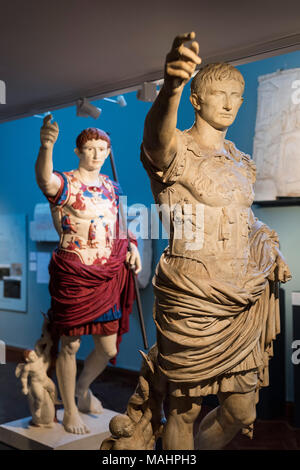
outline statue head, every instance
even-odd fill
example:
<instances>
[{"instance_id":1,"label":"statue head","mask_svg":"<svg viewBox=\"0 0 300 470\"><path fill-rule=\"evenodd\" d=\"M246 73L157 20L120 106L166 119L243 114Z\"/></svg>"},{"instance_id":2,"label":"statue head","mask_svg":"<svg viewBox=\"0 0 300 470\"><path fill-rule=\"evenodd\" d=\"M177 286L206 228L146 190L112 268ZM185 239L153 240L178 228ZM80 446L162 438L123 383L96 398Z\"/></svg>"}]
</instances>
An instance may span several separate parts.
<instances>
[{"instance_id":1,"label":"statue head","mask_svg":"<svg viewBox=\"0 0 300 470\"><path fill-rule=\"evenodd\" d=\"M204 67L196 74L191 83L191 93L190 100L195 110L196 116L198 116L207 122L213 127L219 130L226 130L234 121L238 111L243 101L243 95L245 83L242 75L239 70L230 64L222 63L216 63L214 64L209 64Z\"/></svg>"},{"instance_id":2,"label":"statue head","mask_svg":"<svg viewBox=\"0 0 300 470\"><path fill-rule=\"evenodd\" d=\"M109 424L109 429L112 435L119 438L120 437L130 437L133 435L134 429L134 424L128 415L120 414L121 415L117 415L112 418Z\"/></svg>"},{"instance_id":3,"label":"statue head","mask_svg":"<svg viewBox=\"0 0 300 470\"><path fill-rule=\"evenodd\" d=\"M37 360L39 358L34 350L25 350L23 354L24 358L26 362L33 362Z\"/></svg>"},{"instance_id":4,"label":"statue head","mask_svg":"<svg viewBox=\"0 0 300 470\"><path fill-rule=\"evenodd\" d=\"M110 138L106 132L97 128L87 128L82 131L78 136L76 140L76 147L74 151L80 160L80 165L89 171L93 170L100 169L110 152L111 144Z\"/></svg>"}]
</instances>

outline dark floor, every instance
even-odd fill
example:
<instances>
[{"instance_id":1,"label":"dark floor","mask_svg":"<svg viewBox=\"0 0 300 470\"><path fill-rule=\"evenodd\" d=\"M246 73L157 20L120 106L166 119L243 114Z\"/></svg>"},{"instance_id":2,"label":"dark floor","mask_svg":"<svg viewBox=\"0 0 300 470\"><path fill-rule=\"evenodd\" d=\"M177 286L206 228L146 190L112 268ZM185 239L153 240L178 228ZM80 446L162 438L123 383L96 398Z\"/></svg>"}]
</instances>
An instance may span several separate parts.
<instances>
[{"instance_id":1,"label":"dark floor","mask_svg":"<svg viewBox=\"0 0 300 470\"><path fill-rule=\"evenodd\" d=\"M226 450L300 450L300 428L295 428L290 424L288 419L281 417L280 419L266 420L259 419L255 422L254 437L252 440L240 434L226 448ZM102 379L94 383L91 388L96 396L101 400L104 407L121 413L125 411L128 399L134 391L137 380L136 374L132 373L126 373L113 369L109 369L102 374ZM4 365L0 365L0 424L22 418L29 415L29 410L26 397L21 392L21 386L14 373L16 365L16 362L9 362ZM202 411L202 417L214 407L214 400L206 399ZM0 450L9 450L11 448L0 442Z\"/></svg>"}]
</instances>

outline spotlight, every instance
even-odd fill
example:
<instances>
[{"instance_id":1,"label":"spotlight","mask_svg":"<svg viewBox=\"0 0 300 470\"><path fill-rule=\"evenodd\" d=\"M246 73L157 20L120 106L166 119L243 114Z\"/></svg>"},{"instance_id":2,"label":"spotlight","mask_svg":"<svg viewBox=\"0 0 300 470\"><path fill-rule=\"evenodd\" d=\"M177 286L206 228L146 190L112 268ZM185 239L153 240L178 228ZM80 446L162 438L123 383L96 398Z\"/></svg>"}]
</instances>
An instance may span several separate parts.
<instances>
[{"instance_id":1,"label":"spotlight","mask_svg":"<svg viewBox=\"0 0 300 470\"><path fill-rule=\"evenodd\" d=\"M117 98L117 100L118 104L122 107L126 107L127 105L127 103L123 95L119 95Z\"/></svg>"},{"instance_id":2,"label":"spotlight","mask_svg":"<svg viewBox=\"0 0 300 470\"><path fill-rule=\"evenodd\" d=\"M82 98L78 100L77 105L77 116L82 117L92 117L96 120L100 115L102 111L101 109L93 105L85 98Z\"/></svg>"},{"instance_id":3,"label":"spotlight","mask_svg":"<svg viewBox=\"0 0 300 470\"><path fill-rule=\"evenodd\" d=\"M158 94L157 86L155 82L144 82L141 87L137 92L137 99L141 101L149 102L153 102L156 98Z\"/></svg>"},{"instance_id":4,"label":"spotlight","mask_svg":"<svg viewBox=\"0 0 300 470\"><path fill-rule=\"evenodd\" d=\"M123 95L119 95L116 100L109 98L103 98L104 101L106 101L120 105L122 107L128 106L127 105L127 103Z\"/></svg>"}]
</instances>

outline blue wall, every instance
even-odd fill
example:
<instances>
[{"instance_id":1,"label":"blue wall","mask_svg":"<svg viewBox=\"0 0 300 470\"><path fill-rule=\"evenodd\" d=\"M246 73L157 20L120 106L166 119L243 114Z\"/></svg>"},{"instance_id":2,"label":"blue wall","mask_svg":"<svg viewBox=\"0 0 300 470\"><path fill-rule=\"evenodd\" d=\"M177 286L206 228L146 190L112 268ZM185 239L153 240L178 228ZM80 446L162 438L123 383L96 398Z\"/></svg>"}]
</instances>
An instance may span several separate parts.
<instances>
[{"instance_id":1,"label":"blue wall","mask_svg":"<svg viewBox=\"0 0 300 470\"><path fill-rule=\"evenodd\" d=\"M64 170L75 168L77 164L77 158L73 152L76 137L82 129L91 126L97 126L109 132L111 136L121 184L128 197L128 205L138 202L149 206L153 201L147 176L139 160L139 149L142 137L144 120L150 104L137 101L135 93L128 93L126 97L128 105L125 109L103 100L93 103L102 108L103 112L98 120L76 117L74 106L54 112L54 118L59 124L60 134L54 153L55 169ZM0 195L0 213L27 213L29 221L33 219L34 204L46 201L35 182L34 165L39 147L39 130L43 120L32 117L0 125L0 172L1 176ZM255 208L256 215L279 233L281 240L281 247L291 267L294 277L286 288L286 311L287 329L286 334L287 348L286 353L287 375L287 399L292 401L292 370L290 358L292 337L291 322L292 316L290 294L291 290L299 290L300 270L300 254L297 246L298 234L300 228L298 207L286 208ZM246 82L245 99L237 120L228 133L227 137L235 142L238 148L251 154L256 116L257 76L284 68L300 67L300 51L240 66ZM28 310L26 314L0 310L0 338L10 345L28 348L32 346L40 334L42 319L39 311L47 311L49 304L48 286L36 284L36 272L28 272ZM137 350L143 348L136 309L132 312L130 332L124 337L117 362L117 366L134 370L139 370L140 360ZM141 293L147 332L150 345L155 341L155 331L152 318L152 309L153 297L151 283ZM188 99L189 95L189 88L187 85L182 98L179 113L178 128L183 129L191 126L193 122L193 111ZM153 242L153 270L166 243L161 240ZM50 251L54 248L52 244L37 244L28 239L28 251ZM84 358L92 346L90 338L84 338L79 354L79 358ZM108 161L101 171L111 176Z\"/></svg>"}]
</instances>

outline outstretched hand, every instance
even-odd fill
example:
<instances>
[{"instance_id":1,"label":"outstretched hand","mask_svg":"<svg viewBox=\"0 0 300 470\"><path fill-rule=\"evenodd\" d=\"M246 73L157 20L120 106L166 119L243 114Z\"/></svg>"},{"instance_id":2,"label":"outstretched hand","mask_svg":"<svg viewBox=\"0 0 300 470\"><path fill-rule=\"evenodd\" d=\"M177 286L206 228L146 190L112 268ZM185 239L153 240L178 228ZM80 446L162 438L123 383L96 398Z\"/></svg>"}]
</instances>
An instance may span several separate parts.
<instances>
[{"instance_id":1,"label":"outstretched hand","mask_svg":"<svg viewBox=\"0 0 300 470\"><path fill-rule=\"evenodd\" d=\"M55 122L51 123L52 117L54 117L50 114L49 114L44 118L43 125L40 132L41 143L44 148L49 148L53 147L58 137L59 131L58 124Z\"/></svg>"},{"instance_id":2,"label":"outstretched hand","mask_svg":"<svg viewBox=\"0 0 300 470\"><path fill-rule=\"evenodd\" d=\"M194 41L196 34L193 32L178 35L173 42L171 50L167 55L166 59L165 68L164 85L169 93L173 93L182 89L186 83L190 80L197 66L201 63L201 59L198 55L199 51L199 46L198 42ZM192 42L189 47L188 47L183 44L191 40Z\"/></svg>"}]
</instances>

